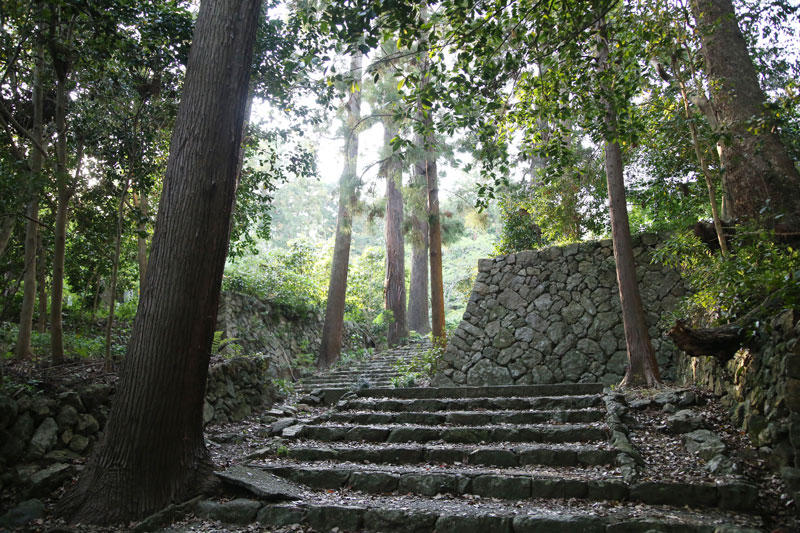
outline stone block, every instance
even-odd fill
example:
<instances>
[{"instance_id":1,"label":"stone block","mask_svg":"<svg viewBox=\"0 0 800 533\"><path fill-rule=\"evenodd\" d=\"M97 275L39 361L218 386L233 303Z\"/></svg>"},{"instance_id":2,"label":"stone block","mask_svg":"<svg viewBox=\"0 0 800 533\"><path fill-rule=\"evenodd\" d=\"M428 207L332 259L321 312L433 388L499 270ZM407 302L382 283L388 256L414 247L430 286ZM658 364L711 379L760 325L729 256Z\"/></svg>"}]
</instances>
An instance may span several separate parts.
<instances>
[{"instance_id":1,"label":"stone block","mask_svg":"<svg viewBox=\"0 0 800 533\"><path fill-rule=\"evenodd\" d=\"M279 527L303 523L305 519L306 509L292 505L265 505L258 511L256 519L260 524L267 526L274 526Z\"/></svg>"},{"instance_id":2,"label":"stone block","mask_svg":"<svg viewBox=\"0 0 800 533\"><path fill-rule=\"evenodd\" d=\"M54 447L58 440L58 425L52 417L46 417L37 428L32 437L28 449L28 456L34 459L40 458Z\"/></svg>"},{"instance_id":3,"label":"stone block","mask_svg":"<svg viewBox=\"0 0 800 533\"><path fill-rule=\"evenodd\" d=\"M521 476L506 476L500 475L488 474L486 475L479 475L472 479L471 488L471 493L486 497L515 500L526 499L530 498L531 492L531 483L530 478Z\"/></svg>"},{"instance_id":4,"label":"stone block","mask_svg":"<svg viewBox=\"0 0 800 533\"><path fill-rule=\"evenodd\" d=\"M363 525L366 530L371 531L400 531L412 533L427 533L434 530L438 515L432 512L401 509L394 509L374 508L366 510L363 519Z\"/></svg>"},{"instance_id":5,"label":"stone block","mask_svg":"<svg viewBox=\"0 0 800 533\"><path fill-rule=\"evenodd\" d=\"M254 500L239 498L225 502L218 502L210 500L201 500L197 505L195 510L198 516L233 524L247 524L254 521L262 503Z\"/></svg>"},{"instance_id":6,"label":"stone block","mask_svg":"<svg viewBox=\"0 0 800 533\"><path fill-rule=\"evenodd\" d=\"M372 471L354 471L349 478L349 485L356 490L371 493L389 493L397 490L399 484L400 476L396 474Z\"/></svg>"},{"instance_id":7,"label":"stone block","mask_svg":"<svg viewBox=\"0 0 800 533\"><path fill-rule=\"evenodd\" d=\"M335 525L341 530L359 530L362 528L363 518L366 509L358 506L330 505L313 506L308 509L306 515L306 522L312 527L320 531L330 531L331 527Z\"/></svg>"},{"instance_id":8,"label":"stone block","mask_svg":"<svg viewBox=\"0 0 800 533\"><path fill-rule=\"evenodd\" d=\"M447 514L440 515L435 524L435 531L438 533L484 533L488 532L497 533L511 533L511 518L503 516L483 515L476 514L464 515L452 515Z\"/></svg>"}]
</instances>

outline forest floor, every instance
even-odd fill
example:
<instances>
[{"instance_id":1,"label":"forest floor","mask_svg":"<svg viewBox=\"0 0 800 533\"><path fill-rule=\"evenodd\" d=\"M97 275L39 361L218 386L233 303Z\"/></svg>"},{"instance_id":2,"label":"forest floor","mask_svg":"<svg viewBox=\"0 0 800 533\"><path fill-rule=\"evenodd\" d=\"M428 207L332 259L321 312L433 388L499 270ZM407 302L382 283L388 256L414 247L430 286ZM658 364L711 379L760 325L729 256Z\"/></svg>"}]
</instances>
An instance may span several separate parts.
<instances>
[{"instance_id":1,"label":"forest floor","mask_svg":"<svg viewBox=\"0 0 800 533\"><path fill-rule=\"evenodd\" d=\"M800 531L796 503L786 496L787 492L780 478L745 435L730 424L727 412L716 397L704 390L668 387L659 391L641 390L629 391L626 395L631 408L630 439L643 457L644 463L640 468L640 481L659 480L712 483L731 476L744 477L759 488L758 516L766 531L781 532ZM300 421L309 420L325 413L327 408L302 403L301 396L295 395L282 403L240 422L208 427L205 434L208 448L219 470L251 461L266 449L274 450L285 442L275 433L273 424L282 417L294 417ZM668 399L670 393L693 396L693 421L719 435L725 446L726 463L715 473L710 470L708 462L687 451L682 444L680 435L671 435L665 428L674 423L676 408ZM41 499L45 513L20 531L63 532L87 532L128 530L128 528L101 528L83 525L68 525L53 515L56 504L70 483L66 483ZM176 518L164 531L242 532L267 530L262 524L232 525L198 517L190 513ZM99 364L63 369L58 381L114 380L116 376L104 372ZM23 499L16 487L4 487L0 497L0 514ZM311 532L315 530L307 526L296 524L268 530L279 532ZM576 508L592 504L569 500L552 502L554 508L565 506ZM369 499L370 495L362 495L342 488L340 496L349 501L359 498ZM85 458L73 460L78 474L85 463ZM605 512L600 504L597 512ZM327 531L340 531L335 527ZM375 447L384 446L376 442Z\"/></svg>"}]
</instances>

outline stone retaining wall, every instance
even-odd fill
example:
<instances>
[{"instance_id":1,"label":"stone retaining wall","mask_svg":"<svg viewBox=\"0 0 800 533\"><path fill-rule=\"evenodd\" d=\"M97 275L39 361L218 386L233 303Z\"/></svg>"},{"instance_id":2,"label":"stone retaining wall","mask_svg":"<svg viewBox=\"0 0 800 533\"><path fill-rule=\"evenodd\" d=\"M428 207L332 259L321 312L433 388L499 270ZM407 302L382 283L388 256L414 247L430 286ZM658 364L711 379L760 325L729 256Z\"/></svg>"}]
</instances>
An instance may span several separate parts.
<instances>
[{"instance_id":1,"label":"stone retaining wall","mask_svg":"<svg viewBox=\"0 0 800 533\"><path fill-rule=\"evenodd\" d=\"M48 392L31 387L0 389L0 487L12 483L25 485L27 478L37 471L37 463L43 460L49 463L57 463L70 460L89 453L94 445L102 436L115 387L110 384L91 384L78 389L59 392ZM277 397L269 377L269 359L264 357L242 357L220 361L210 366L203 422L210 424L241 420L257 409L270 407Z\"/></svg>"},{"instance_id":2,"label":"stone retaining wall","mask_svg":"<svg viewBox=\"0 0 800 533\"><path fill-rule=\"evenodd\" d=\"M564 382L589 382L618 383L624 375L627 359L611 240L604 240L522 252L479 261L479 272L466 311L443 356L435 382L442 385L530 384ZM686 289L677 271L651 262L651 254L660 240L655 234L634 235L634 251L640 288L654 348L663 378L674 378L677 349L662 336L656 325L661 316L673 310Z\"/></svg>"},{"instance_id":3,"label":"stone retaining wall","mask_svg":"<svg viewBox=\"0 0 800 533\"><path fill-rule=\"evenodd\" d=\"M800 319L791 311L785 311L771 320L757 339L753 348L740 350L733 359L723 366L711 357L690 357L683 353L678 357L677 374L681 382L706 388L721 396L722 403L728 407L732 422L746 432L754 444L772 460L774 467L800 467ZM783 473L794 478L798 485L792 490L800 490L800 469Z\"/></svg>"},{"instance_id":4,"label":"stone retaining wall","mask_svg":"<svg viewBox=\"0 0 800 533\"><path fill-rule=\"evenodd\" d=\"M311 312L304 316L291 316L287 310L270 302L240 293L224 292L221 296L216 329L223 331L226 338L235 338L247 353L262 353L272 360L272 371L275 377L286 378L296 378L291 369L296 366L296 357L301 354L318 354L324 317L317 313ZM369 340L368 334L355 324L345 323L344 327L342 352L364 347Z\"/></svg>"}]
</instances>

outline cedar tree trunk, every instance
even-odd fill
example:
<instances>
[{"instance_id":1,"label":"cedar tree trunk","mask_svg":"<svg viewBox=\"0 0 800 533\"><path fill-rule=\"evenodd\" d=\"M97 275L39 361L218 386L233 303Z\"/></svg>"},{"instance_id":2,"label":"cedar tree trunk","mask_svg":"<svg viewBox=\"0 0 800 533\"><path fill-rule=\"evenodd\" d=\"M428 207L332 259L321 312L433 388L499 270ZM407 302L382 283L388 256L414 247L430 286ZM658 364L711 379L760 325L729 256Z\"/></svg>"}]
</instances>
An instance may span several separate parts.
<instances>
[{"instance_id":1,"label":"cedar tree trunk","mask_svg":"<svg viewBox=\"0 0 800 533\"><path fill-rule=\"evenodd\" d=\"M660 376L649 335L637 281L625 195L621 149L617 140L617 119L616 110L609 96L602 96L606 110L604 119L607 139L605 145L605 169L607 180L613 248L629 365L620 386L659 386ZM608 73L609 51L606 24L601 21L598 39L598 70L601 77ZM601 90L607 94L611 89L607 81L601 81Z\"/></svg>"},{"instance_id":2,"label":"cedar tree trunk","mask_svg":"<svg viewBox=\"0 0 800 533\"><path fill-rule=\"evenodd\" d=\"M387 341L390 346L396 345L402 339L408 336L406 324L405 258L403 230L403 198L401 189L402 183L402 171L401 164L397 156L393 154L390 142L399 132L398 124L389 118L384 121L384 145L388 152L387 158L383 163L381 169L386 181L386 205L385 228L386 252L386 274L384 286L384 309L391 311L392 319L387 332Z\"/></svg>"},{"instance_id":3,"label":"cedar tree trunk","mask_svg":"<svg viewBox=\"0 0 800 533\"><path fill-rule=\"evenodd\" d=\"M352 234L352 218L356 200L358 141L358 135L355 129L360 119L361 103L361 94L360 90L362 55L356 51L351 59L352 84L347 105L347 119L345 150L345 166L340 178L338 215L331 274L328 291L325 317L321 339L320 353L318 364L319 368L329 368L340 357L350 249Z\"/></svg>"},{"instance_id":4,"label":"cedar tree trunk","mask_svg":"<svg viewBox=\"0 0 800 533\"><path fill-rule=\"evenodd\" d=\"M699 27L703 54L710 82L712 101L724 139L720 146L720 157L723 170L723 183L731 203L730 209L733 216L741 220L756 220L768 227L790 232L800 231L800 176L783 143L775 130L772 117L765 107L766 99L740 29L731 0L693 0L692 4Z\"/></svg>"},{"instance_id":5,"label":"cedar tree trunk","mask_svg":"<svg viewBox=\"0 0 800 533\"><path fill-rule=\"evenodd\" d=\"M428 264L428 253L429 235L425 192L428 188L424 170L420 171L418 164L413 175L413 180L408 194L411 214L411 232L412 254L407 319L409 328L421 334L426 334L431 331L428 309L428 277L429 273ZM415 145L422 146L424 142L421 135L416 135Z\"/></svg>"},{"instance_id":6,"label":"cedar tree trunk","mask_svg":"<svg viewBox=\"0 0 800 533\"><path fill-rule=\"evenodd\" d=\"M253 45L261 2L257 0L204 0L200 8L189 58L181 103L178 111L149 260L148 289L141 298L124 366L102 443L90 459L77 484L61 503L61 510L73 520L88 523L112 524L141 518L173 502L181 502L203 492L213 478L211 461L204 442L202 414L210 351L217 314L222 274L226 257L228 231Z\"/></svg>"},{"instance_id":7,"label":"cedar tree trunk","mask_svg":"<svg viewBox=\"0 0 800 533\"><path fill-rule=\"evenodd\" d=\"M24 253L24 287L17 342L15 350L16 357L20 359L28 358L32 355L31 340L33 326L32 322L36 296L36 263L38 232L39 200L39 181L43 163L43 153L32 145L29 160L30 177L29 182L30 198L26 211L27 218L26 223ZM43 89L42 85L43 53L39 47L34 69L32 93L33 119L31 134L33 141L41 147L43 140Z\"/></svg>"},{"instance_id":8,"label":"cedar tree trunk","mask_svg":"<svg viewBox=\"0 0 800 533\"><path fill-rule=\"evenodd\" d=\"M438 190L438 177L433 135L431 131L426 136L426 155L423 167L427 183L429 240L431 295L431 312L433 337L444 347L446 341L442 262L442 242ZM426 127L432 127L428 116Z\"/></svg>"},{"instance_id":9,"label":"cedar tree trunk","mask_svg":"<svg viewBox=\"0 0 800 533\"><path fill-rule=\"evenodd\" d=\"M51 298L50 320L51 324L51 341L52 363L57 364L64 362L62 311L63 305L63 290L66 232L68 217L68 206L73 193L73 184L68 183L67 162L66 150L67 144L66 111L67 106L66 73L63 69L58 69L57 76L55 120L57 136L55 148L56 156L55 169L57 188L57 203L55 223L54 247L52 273Z\"/></svg>"}]
</instances>

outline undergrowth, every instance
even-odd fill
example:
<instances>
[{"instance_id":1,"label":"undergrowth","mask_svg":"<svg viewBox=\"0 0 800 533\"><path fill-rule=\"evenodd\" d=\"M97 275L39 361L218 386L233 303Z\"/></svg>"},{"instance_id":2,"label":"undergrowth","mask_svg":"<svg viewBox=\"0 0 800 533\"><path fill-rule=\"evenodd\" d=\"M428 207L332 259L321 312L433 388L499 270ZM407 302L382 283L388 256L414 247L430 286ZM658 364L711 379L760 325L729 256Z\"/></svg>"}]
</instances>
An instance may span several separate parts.
<instances>
[{"instance_id":1,"label":"undergrowth","mask_svg":"<svg viewBox=\"0 0 800 533\"><path fill-rule=\"evenodd\" d=\"M691 232L676 233L654 252L653 261L678 269L691 290L673 314L665 319L672 321L678 318L689 318L697 322L713 325L730 323L759 307L766 299L775 300L777 306L786 309L797 309L800 304L800 253L790 246L780 244L771 232L737 228L737 234L730 239L731 254L727 257L712 251Z\"/></svg>"}]
</instances>

